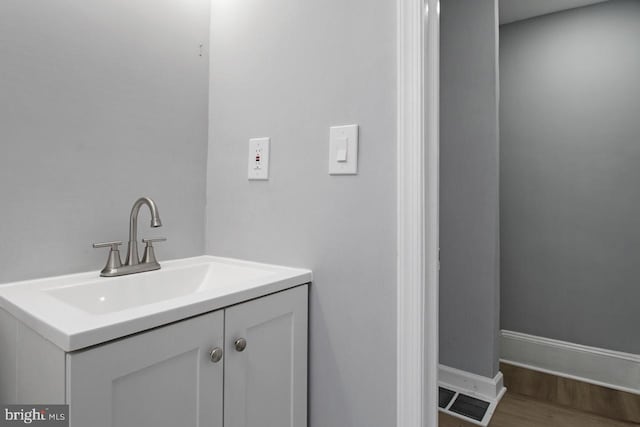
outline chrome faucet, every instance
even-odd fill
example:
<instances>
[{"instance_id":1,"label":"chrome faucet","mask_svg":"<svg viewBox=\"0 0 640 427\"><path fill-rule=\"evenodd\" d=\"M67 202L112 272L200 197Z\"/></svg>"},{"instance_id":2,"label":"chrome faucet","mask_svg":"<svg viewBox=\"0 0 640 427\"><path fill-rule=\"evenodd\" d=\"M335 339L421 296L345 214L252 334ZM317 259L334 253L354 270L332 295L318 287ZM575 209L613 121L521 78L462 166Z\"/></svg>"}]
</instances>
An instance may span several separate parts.
<instances>
[{"instance_id":1,"label":"chrome faucet","mask_svg":"<svg viewBox=\"0 0 640 427\"><path fill-rule=\"evenodd\" d=\"M122 241L99 243L95 243L92 247L97 248L110 247L109 257L106 265L99 275L105 277L112 277L160 269L160 265L155 258L153 243L158 242L166 241L166 238L148 239L142 240L146 245L142 261L140 259L138 250L137 233L137 222L140 209L144 204L148 207L151 213L151 227L156 228L162 225L157 206L153 200L147 197L142 197L135 202L132 208L130 216L129 239L126 259L123 266L118 247L123 243Z\"/></svg>"}]
</instances>

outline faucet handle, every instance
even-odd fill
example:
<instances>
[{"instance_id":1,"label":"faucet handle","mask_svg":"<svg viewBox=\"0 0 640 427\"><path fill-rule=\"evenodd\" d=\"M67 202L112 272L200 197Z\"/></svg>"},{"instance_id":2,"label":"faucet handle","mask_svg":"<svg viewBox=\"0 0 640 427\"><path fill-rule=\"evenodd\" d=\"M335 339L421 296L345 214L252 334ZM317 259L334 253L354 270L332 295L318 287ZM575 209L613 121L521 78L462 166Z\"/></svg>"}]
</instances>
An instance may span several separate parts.
<instances>
[{"instance_id":1,"label":"faucet handle","mask_svg":"<svg viewBox=\"0 0 640 427\"><path fill-rule=\"evenodd\" d=\"M153 243L159 242L163 242L167 240L167 238L163 237L158 237L160 238L155 238L149 239L143 238L142 241L144 243L148 245L146 246L152 246Z\"/></svg>"},{"instance_id":2,"label":"faucet handle","mask_svg":"<svg viewBox=\"0 0 640 427\"><path fill-rule=\"evenodd\" d=\"M142 240L146 245L143 256L142 263L158 264L155 254L153 243L158 242L163 242L167 240L166 238L162 237L161 238L143 239Z\"/></svg>"},{"instance_id":3,"label":"faucet handle","mask_svg":"<svg viewBox=\"0 0 640 427\"><path fill-rule=\"evenodd\" d=\"M101 276L107 276L112 275L118 268L122 267L122 263L120 257L119 246L124 243L121 241L112 241L114 242L94 243L93 246L95 248L105 248L109 247L111 248L107 262L105 266L101 272Z\"/></svg>"},{"instance_id":4,"label":"faucet handle","mask_svg":"<svg viewBox=\"0 0 640 427\"><path fill-rule=\"evenodd\" d=\"M124 243L121 241L114 241L112 242L94 243L92 248L102 248L111 247L111 250L117 251L118 249L119 251L118 246L122 245Z\"/></svg>"}]
</instances>

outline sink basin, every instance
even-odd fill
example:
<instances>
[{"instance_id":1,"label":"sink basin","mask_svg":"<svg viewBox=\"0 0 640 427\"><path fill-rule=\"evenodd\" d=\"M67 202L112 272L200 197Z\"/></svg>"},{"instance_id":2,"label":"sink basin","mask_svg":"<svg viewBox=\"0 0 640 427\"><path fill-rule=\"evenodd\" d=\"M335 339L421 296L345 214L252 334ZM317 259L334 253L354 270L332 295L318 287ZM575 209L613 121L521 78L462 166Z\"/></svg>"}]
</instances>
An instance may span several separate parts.
<instances>
[{"instance_id":1,"label":"sink basin","mask_svg":"<svg viewBox=\"0 0 640 427\"><path fill-rule=\"evenodd\" d=\"M48 294L61 301L89 313L98 314L104 314L141 306L188 295L197 292L205 291L217 286L229 287L236 283L267 276L275 273L269 270L216 263L206 263L186 267L155 271L144 274L139 274L109 279L101 278L70 286L65 286L43 290Z\"/></svg>"},{"instance_id":2,"label":"sink basin","mask_svg":"<svg viewBox=\"0 0 640 427\"><path fill-rule=\"evenodd\" d=\"M306 270L211 256L205 256L164 262L161 270L112 278L100 278L97 272L85 273L0 285L0 307L64 350L73 351L231 305L279 291L311 281L311 272Z\"/></svg>"},{"instance_id":3,"label":"sink basin","mask_svg":"<svg viewBox=\"0 0 640 427\"><path fill-rule=\"evenodd\" d=\"M139 276L126 276L117 281L105 280L97 280L70 286L64 286L43 291L57 299L87 312L97 314L102 314L153 303L185 295L197 291L206 277L209 268L204 264L187 268L171 270L158 275L146 274Z\"/></svg>"}]
</instances>

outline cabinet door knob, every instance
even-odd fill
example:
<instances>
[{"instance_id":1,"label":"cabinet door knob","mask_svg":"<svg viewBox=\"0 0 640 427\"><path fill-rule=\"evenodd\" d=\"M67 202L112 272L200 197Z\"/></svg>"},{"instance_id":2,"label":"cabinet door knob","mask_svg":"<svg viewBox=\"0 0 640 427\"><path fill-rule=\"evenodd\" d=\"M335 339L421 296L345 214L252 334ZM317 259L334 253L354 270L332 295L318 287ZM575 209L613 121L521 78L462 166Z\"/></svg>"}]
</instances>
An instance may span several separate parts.
<instances>
[{"instance_id":1,"label":"cabinet door knob","mask_svg":"<svg viewBox=\"0 0 640 427\"><path fill-rule=\"evenodd\" d=\"M243 338L238 338L234 343L234 344L236 351L241 352L245 350L247 345L247 343L245 339Z\"/></svg>"},{"instance_id":2,"label":"cabinet door knob","mask_svg":"<svg viewBox=\"0 0 640 427\"><path fill-rule=\"evenodd\" d=\"M217 363L222 359L223 355L223 350L219 347L212 349L210 352L210 358L213 363Z\"/></svg>"}]
</instances>

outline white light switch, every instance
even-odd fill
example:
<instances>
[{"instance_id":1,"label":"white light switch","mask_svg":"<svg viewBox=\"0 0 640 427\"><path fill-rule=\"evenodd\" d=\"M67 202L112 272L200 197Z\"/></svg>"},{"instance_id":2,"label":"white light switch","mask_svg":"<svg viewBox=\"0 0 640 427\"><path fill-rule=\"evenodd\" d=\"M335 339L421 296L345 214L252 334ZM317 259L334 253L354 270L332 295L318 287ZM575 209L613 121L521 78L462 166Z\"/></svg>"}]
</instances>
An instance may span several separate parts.
<instances>
[{"instance_id":1,"label":"white light switch","mask_svg":"<svg viewBox=\"0 0 640 427\"><path fill-rule=\"evenodd\" d=\"M270 142L270 138L255 138L249 140L248 171L248 180L269 180L269 164Z\"/></svg>"},{"instance_id":2,"label":"white light switch","mask_svg":"<svg viewBox=\"0 0 640 427\"><path fill-rule=\"evenodd\" d=\"M329 167L329 175L342 175L357 174L358 148L358 125L349 125L345 126L330 127Z\"/></svg>"},{"instance_id":3,"label":"white light switch","mask_svg":"<svg viewBox=\"0 0 640 427\"><path fill-rule=\"evenodd\" d=\"M337 146L336 161L339 162L346 162L347 160L348 142L348 138L343 137L339 137L337 140Z\"/></svg>"}]
</instances>

